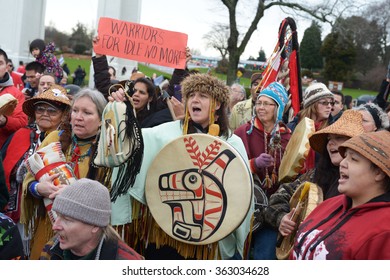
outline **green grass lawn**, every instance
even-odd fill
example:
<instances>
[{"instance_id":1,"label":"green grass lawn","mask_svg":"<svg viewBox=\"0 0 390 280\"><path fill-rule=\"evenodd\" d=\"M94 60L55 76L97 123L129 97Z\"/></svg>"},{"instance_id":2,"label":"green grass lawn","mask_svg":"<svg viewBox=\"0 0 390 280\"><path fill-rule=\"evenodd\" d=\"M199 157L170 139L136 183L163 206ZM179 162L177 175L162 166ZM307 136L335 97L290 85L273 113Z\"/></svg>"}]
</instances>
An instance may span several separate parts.
<instances>
[{"instance_id":1,"label":"green grass lawn","mask_svg":"<svg viewBox=\"0 0 390 280\"><path fill-rule=\"evenodd\" d=\"M79 65L84 68L87 74L85 80L85 84L88 84L90 68L91 63L91 59L73 57L73 58L69 57L65 57L65 60L72 74ZM377 92L373 91L365 90L344 88L342 91L344 95L351 95L355 99L362 95L372 95L376 96ZM139 63L138 67L141 72L150 77L152 77L153 73L154 73L158 76L162 75L171 78L171 74L159 71ZM246 78L241 78L239 83L249 90L250 79ZM217 77L222 80L226 80L226 75L213 73ZM208 69L206 68L195 68L203 73L206 73ZM70 76L68 79L68 83L72 83L72 79Z\"/></svg>"},{"instance_id":2,"label":"green grass lawn","mask_svg":"<svg viewBox=\"0 0 390 280\"><path fill-rule=\"evenodd\" d=\"M65 57L65 64L66 62L68 66L70 71L70 74L68 78L68 84L71 84L73 80L73 79L71 76L77 68L80 65L86 72L86 76L84 80L85 85L88 85L90 69L91 61L91 59Z\"/></svg>"},{"instance_id":3,"label":"green grass lawn","mask_svg":"<svg viewBox=\"0 0 390 280\"><path fill-rule=\"evenodd\" d=\"M349 95L353 97L355 99L362 95L371 95L375 96L379 93L374 91L364 90L356 89L344 88L342 91L344 95Z\"/></svg>"}]
</instances>

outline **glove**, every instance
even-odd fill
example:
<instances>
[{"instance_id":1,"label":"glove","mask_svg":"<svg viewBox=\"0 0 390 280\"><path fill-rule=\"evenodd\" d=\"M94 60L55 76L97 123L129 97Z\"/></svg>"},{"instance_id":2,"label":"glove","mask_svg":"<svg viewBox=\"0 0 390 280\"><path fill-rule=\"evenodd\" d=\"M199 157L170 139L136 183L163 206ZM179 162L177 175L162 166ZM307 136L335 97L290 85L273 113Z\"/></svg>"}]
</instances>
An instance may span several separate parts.
<instances>
[{"instance_id":1,"label":"glove","mask_svg":"<svg viewBox=\"0 0 390 280\"><path fill-rule=\"evenodd\" d=\"M272 166L274 163L274 158L270 155L265 153L261 153L255 160L255 164L257 168L260 168Z\"/></svg>"}]
</instances>

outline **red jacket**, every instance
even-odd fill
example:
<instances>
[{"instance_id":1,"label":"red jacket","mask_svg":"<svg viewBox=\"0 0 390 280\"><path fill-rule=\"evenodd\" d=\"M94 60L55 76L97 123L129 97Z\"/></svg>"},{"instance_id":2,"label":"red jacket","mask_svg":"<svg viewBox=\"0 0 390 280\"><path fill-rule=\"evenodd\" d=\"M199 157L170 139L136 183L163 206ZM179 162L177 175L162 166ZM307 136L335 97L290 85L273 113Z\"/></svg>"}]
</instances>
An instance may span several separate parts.
<instances>
[{"instance_id":1,"label":"red jacket","mask_svg":"<svg viewBox=\"0 0 390 280\"><path fill-rule=\"evenodd\" d=\"M316 207L304 221L300 226L297 233L293 250L289 259L316 259L339 260L390 260L390 215L390 192L377 197L366 203L350 209L351 200L344 195L340 195L326 200Z\"/></svg>"},{"instance_id":2,"label":"red jacket","mask_svg":"<svg viewBox=\"0 0 390 280\"><path fill-rule=\"evenodd\" d=\"M19 72L12 71L11 74L12 79L15 87L20 91L22 91L24 88L24 84L22 80L22 74L17 73Z\"/></svg>"},{"instance_id":3,"label":"red jacket","mask_svg":"<svg viewBox=\"0 0 390 280\"><path fill-rule=\"evenodd\" d=\"M18 104L15 109L13 113L9 116L7 116L7 121L5 126L0 127L0 149L4 143L9 136L13 133L17 131L18 129L27 125L27 117L22 110L22 106L25 100L25 98L22 92L18 90L15 86L7 86L3 88L0 87L0 96L7 93L11 94L18 100Z\"/></svg>"}]
</instances>

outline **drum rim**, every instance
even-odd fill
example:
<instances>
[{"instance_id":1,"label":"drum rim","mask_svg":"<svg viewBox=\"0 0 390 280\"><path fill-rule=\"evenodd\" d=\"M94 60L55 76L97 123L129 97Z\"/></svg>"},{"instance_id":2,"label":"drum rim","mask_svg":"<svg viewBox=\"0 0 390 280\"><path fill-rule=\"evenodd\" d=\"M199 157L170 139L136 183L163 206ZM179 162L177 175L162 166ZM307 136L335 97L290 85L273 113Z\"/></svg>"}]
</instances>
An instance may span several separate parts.
<instances>
[{"instance_id":1,"label":"drum rim","mask_svg":"<svg viewBox=\"0 0 390 280\"><path fill-rule=\"evenodd\" d=\"M291 135L290 139L287 144L279 167L278 178L280 183L291 182L297 177L299 173L294 171L295 175L289 176L293 167L292 163L289 169L288 169L286 153L288 153L291 148L294 151L298 151L297 147L292 147L293 144L297 142L291 140L295 138L294 132L298 130L296 127L294 131ZM305 144L305 151L300 160L298 160L297 165L301 168L303 168L305 159L306 159L310 150L310 145L309 141L310 135L314 133L315 131L314 121L311 119L306 117L298 123L297 127L303 125L304 122L309 126L305 130L305 135L307 135L306 139L302 138L299 143L300 145ZM294 163L299 155L298 153L295 157L292 157Z\"/></svg>"},{"instance_id":2,"label":"drum rim","mask_svg":"<svg viewBox=\"0 0 390 280\"><path fill-rule=\"evenodd\" d=\"M322 188L317 185L317 184L307 181L305 181L300 184L290 199L290 209L291 209L297 205L292 205L292 203L297 202L299 198L301 192L305 184L306 183L310 183L310 187L309 194L312 193L316 192L318 200L316 203L317 203L316 207L314 207L308 214L307 212L307 208L304 209L304 217L300 222L300 223L307 218L310 213L323 201L323 195ZM282 244L278 247L276 249L276 253L277 259L282 260L288 259L288 258L292 251L294 246L294 242L296 238L297 230L298 232L299 225L297 225L297 227L294 233L293 243L292 244L288 244L290 249L286 250L281 250L283 244L287 239L283 237L279 232L278 235L278 239L283 238ZM311 189L315 187L315 191Z\"/></svg>"},{"instance_id":3,"label":"drum rim","mask_svg":"<svg viewBox=\"0 0 390 280\"><path fill-rule=\"evenodd\" d=\"M253 203L253 192L254 184L252 174L248 165L244 159L238 151L229 143L223 139L208 134L196 133L194 134L190 134L182 135L168 142L158 153L153 160L148 169L146 178L145 187L145 196L146 204L152 216L155 221L166 234L177 241L189 244L196 245L205 245L214 243L219 241L225 238L236 230L240 226L247 216L250 210ZM209 238L207 238L201 242L192 242L176 238L170 232L166 232L162 226L158 223L151 207L149 207L149 203L150 199L148 194L150 190L149 189L148 179L151 178L150 173L153 168L155 162L158 155L162 151L175 142L190 136L194 138L202 137L210 138L210 143L215 140L221 141L225 145L229 147L233 151L237 158L242 164L245 168L248 175L248 183L250 183L249 189L251 190L250 195L248 198L248 205L243 213L245 213L242 218L240 223L238 223L236 227L232 228L230 232L226 233L217 240L208 241Z\"/></svg>"}]
</instances>

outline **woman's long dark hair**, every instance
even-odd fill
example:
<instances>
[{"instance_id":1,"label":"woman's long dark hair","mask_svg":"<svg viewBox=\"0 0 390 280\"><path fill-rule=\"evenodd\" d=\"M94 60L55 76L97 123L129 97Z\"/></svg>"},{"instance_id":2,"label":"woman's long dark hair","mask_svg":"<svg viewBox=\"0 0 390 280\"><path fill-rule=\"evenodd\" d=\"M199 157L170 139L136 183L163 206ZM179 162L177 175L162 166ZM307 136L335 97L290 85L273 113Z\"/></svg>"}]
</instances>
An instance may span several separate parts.
<instances>
[{"instance_id":1,"label":"woman's long dark hair","mask_svg":"<svg viewBox=\"0 0 390 280\"><path fill-rule=\"evenodd\" d=\"M323 190L324 200L337 195L340 194L338 190L338 181L340 176L339 171L339 167L332 164L329 154L326 148L319 158L318 164L317 162L316 167L313 183L317 184Z\"/></svg>"},{"instance_id":2,"label":"woman's long dark hair","mask_svg":"<svg viewBox=\"0 0 390 280\"><path fill-rule=\"evenodd\" d=\"M149 98L152 97L152 101L149 104L149 111L147 107L148 106L146 106L139 111L138 110L137 115L136 117L139 124L140 124L148 117L154 113L162 109L163 109L163 107L157 99L156 89L153 83L150 79L141 77L136 80L135 79L134 86L138 83L143 83L146 87Z\"/></svg>"}]
</instances>

